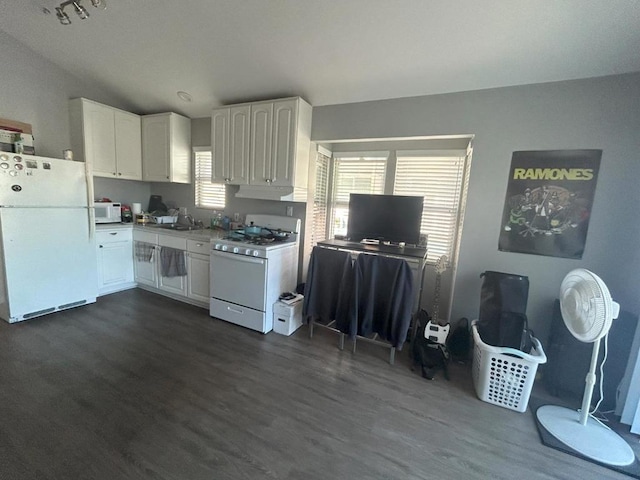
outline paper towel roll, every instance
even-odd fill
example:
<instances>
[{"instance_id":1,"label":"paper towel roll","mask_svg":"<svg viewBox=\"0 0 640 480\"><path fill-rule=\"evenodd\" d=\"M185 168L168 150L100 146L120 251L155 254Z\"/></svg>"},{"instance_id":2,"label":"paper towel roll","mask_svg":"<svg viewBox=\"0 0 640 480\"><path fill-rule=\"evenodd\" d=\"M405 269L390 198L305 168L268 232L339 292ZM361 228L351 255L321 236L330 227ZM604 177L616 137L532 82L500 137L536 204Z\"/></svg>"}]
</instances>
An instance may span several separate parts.
<instances>
[{"instance_id":1,"label":"paper towel roll","mask_svg":"<svg viewBox=\"0 0 640 480\"><path fill-rule=\"evenodd\" d=\"M141 209L141 203L132 203L132 213L135 215L140 214L142 210Z\"/></svg>"}]
</instances>

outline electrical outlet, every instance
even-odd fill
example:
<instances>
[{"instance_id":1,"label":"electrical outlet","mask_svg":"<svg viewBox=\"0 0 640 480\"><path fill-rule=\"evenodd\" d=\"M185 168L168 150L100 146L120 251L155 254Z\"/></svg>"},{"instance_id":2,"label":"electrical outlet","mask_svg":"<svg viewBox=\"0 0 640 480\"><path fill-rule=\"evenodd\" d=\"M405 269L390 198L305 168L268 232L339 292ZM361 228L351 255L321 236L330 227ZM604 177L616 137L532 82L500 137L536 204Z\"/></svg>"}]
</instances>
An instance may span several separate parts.
<instances>
[{"instance_id":1,"label":"electrical outlet","mask_svg":"<svg viewBox=\"0 0 640 480\"><path fill-rule=\"evenodd\" d=\"M286 215L290 217L294 216L293 215L293 207L291 206L287 206L286 209Z\"/></svg>"}]
</instances>

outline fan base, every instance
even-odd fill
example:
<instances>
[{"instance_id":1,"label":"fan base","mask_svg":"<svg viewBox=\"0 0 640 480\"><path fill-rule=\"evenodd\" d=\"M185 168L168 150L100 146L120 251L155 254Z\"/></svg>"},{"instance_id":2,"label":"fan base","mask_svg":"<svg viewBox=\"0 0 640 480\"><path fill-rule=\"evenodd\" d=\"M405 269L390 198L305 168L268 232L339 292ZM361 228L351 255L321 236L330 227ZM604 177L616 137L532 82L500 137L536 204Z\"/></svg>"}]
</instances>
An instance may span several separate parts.
<instances>
[{"instance_id":1,"label":"fan base","mask_svg":"<svg viewBox=\"0 0 640 480\"><path fill-rule=\"evenodd\" d=\"M629 445L616 433L603 426L588 416L586 426L579 423L580 414L576 411L563 407L551 405L545 405L537 409L536 415L542 426L553 436L567 446L584 456L600 463L615 466L626 466L632 464L635 460L635 454Z\"/></svg>"}]
</instances>

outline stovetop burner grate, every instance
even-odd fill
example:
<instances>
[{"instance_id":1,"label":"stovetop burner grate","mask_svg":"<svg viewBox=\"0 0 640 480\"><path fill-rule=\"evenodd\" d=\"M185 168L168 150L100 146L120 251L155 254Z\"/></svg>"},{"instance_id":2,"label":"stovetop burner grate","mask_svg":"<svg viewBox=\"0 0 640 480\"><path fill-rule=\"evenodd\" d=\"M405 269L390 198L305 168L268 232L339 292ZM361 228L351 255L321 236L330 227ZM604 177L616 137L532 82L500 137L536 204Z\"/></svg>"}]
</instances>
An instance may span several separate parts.
<instances>
[{"instance_id":1,"label":"stovetop burner grate","mask_svg":"<svg viewBox=\"0 0 640 480\"><path fill-rule=\"evenodd\" d=\"M280 238L269 233L257 234L252 234L244 233L241 229L236 231L232 231L227 235L221 238L224 240L237 242L245 244L258 245L268 245L274 243L280 243L293 241L291 238Z\"/></svg>"},{"instance_id":2,"label":"stovetop burner grate","mask_svg":"<svg viewBox=\"0 0 640 480\"><path fill-rule=\"evenodd\" d=\"M275 238L268 238L260 236L244 236L240 234L230 234L221 238L224 240L232 241L245 244L258 245L266 245L276 242Z\"/></svg>"}]
</instances>

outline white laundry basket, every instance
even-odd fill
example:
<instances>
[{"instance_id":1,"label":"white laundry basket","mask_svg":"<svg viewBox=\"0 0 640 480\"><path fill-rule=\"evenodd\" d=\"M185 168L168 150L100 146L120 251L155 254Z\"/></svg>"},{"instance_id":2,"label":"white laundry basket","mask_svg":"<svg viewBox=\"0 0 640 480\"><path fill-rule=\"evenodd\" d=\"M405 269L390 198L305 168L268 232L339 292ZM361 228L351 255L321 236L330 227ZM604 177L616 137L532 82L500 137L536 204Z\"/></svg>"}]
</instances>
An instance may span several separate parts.
<instances>
[{"instance_id":1,"label":"white laundry basket","mask_svg":"<svg viewBox=\"0 0 640 480\"><path fill-rule=\"evenodd\" d=\"M546 363L547 359L541 344L537 339L532 337L534 347L529 355L517 349L505 347L496 347L485 344L479 336L475 319L472 323L474 343L474 351L472 372L475 389L478 397L483 401L520 412L526 411L538 365Z\"/></svg>"}]
</instances>

